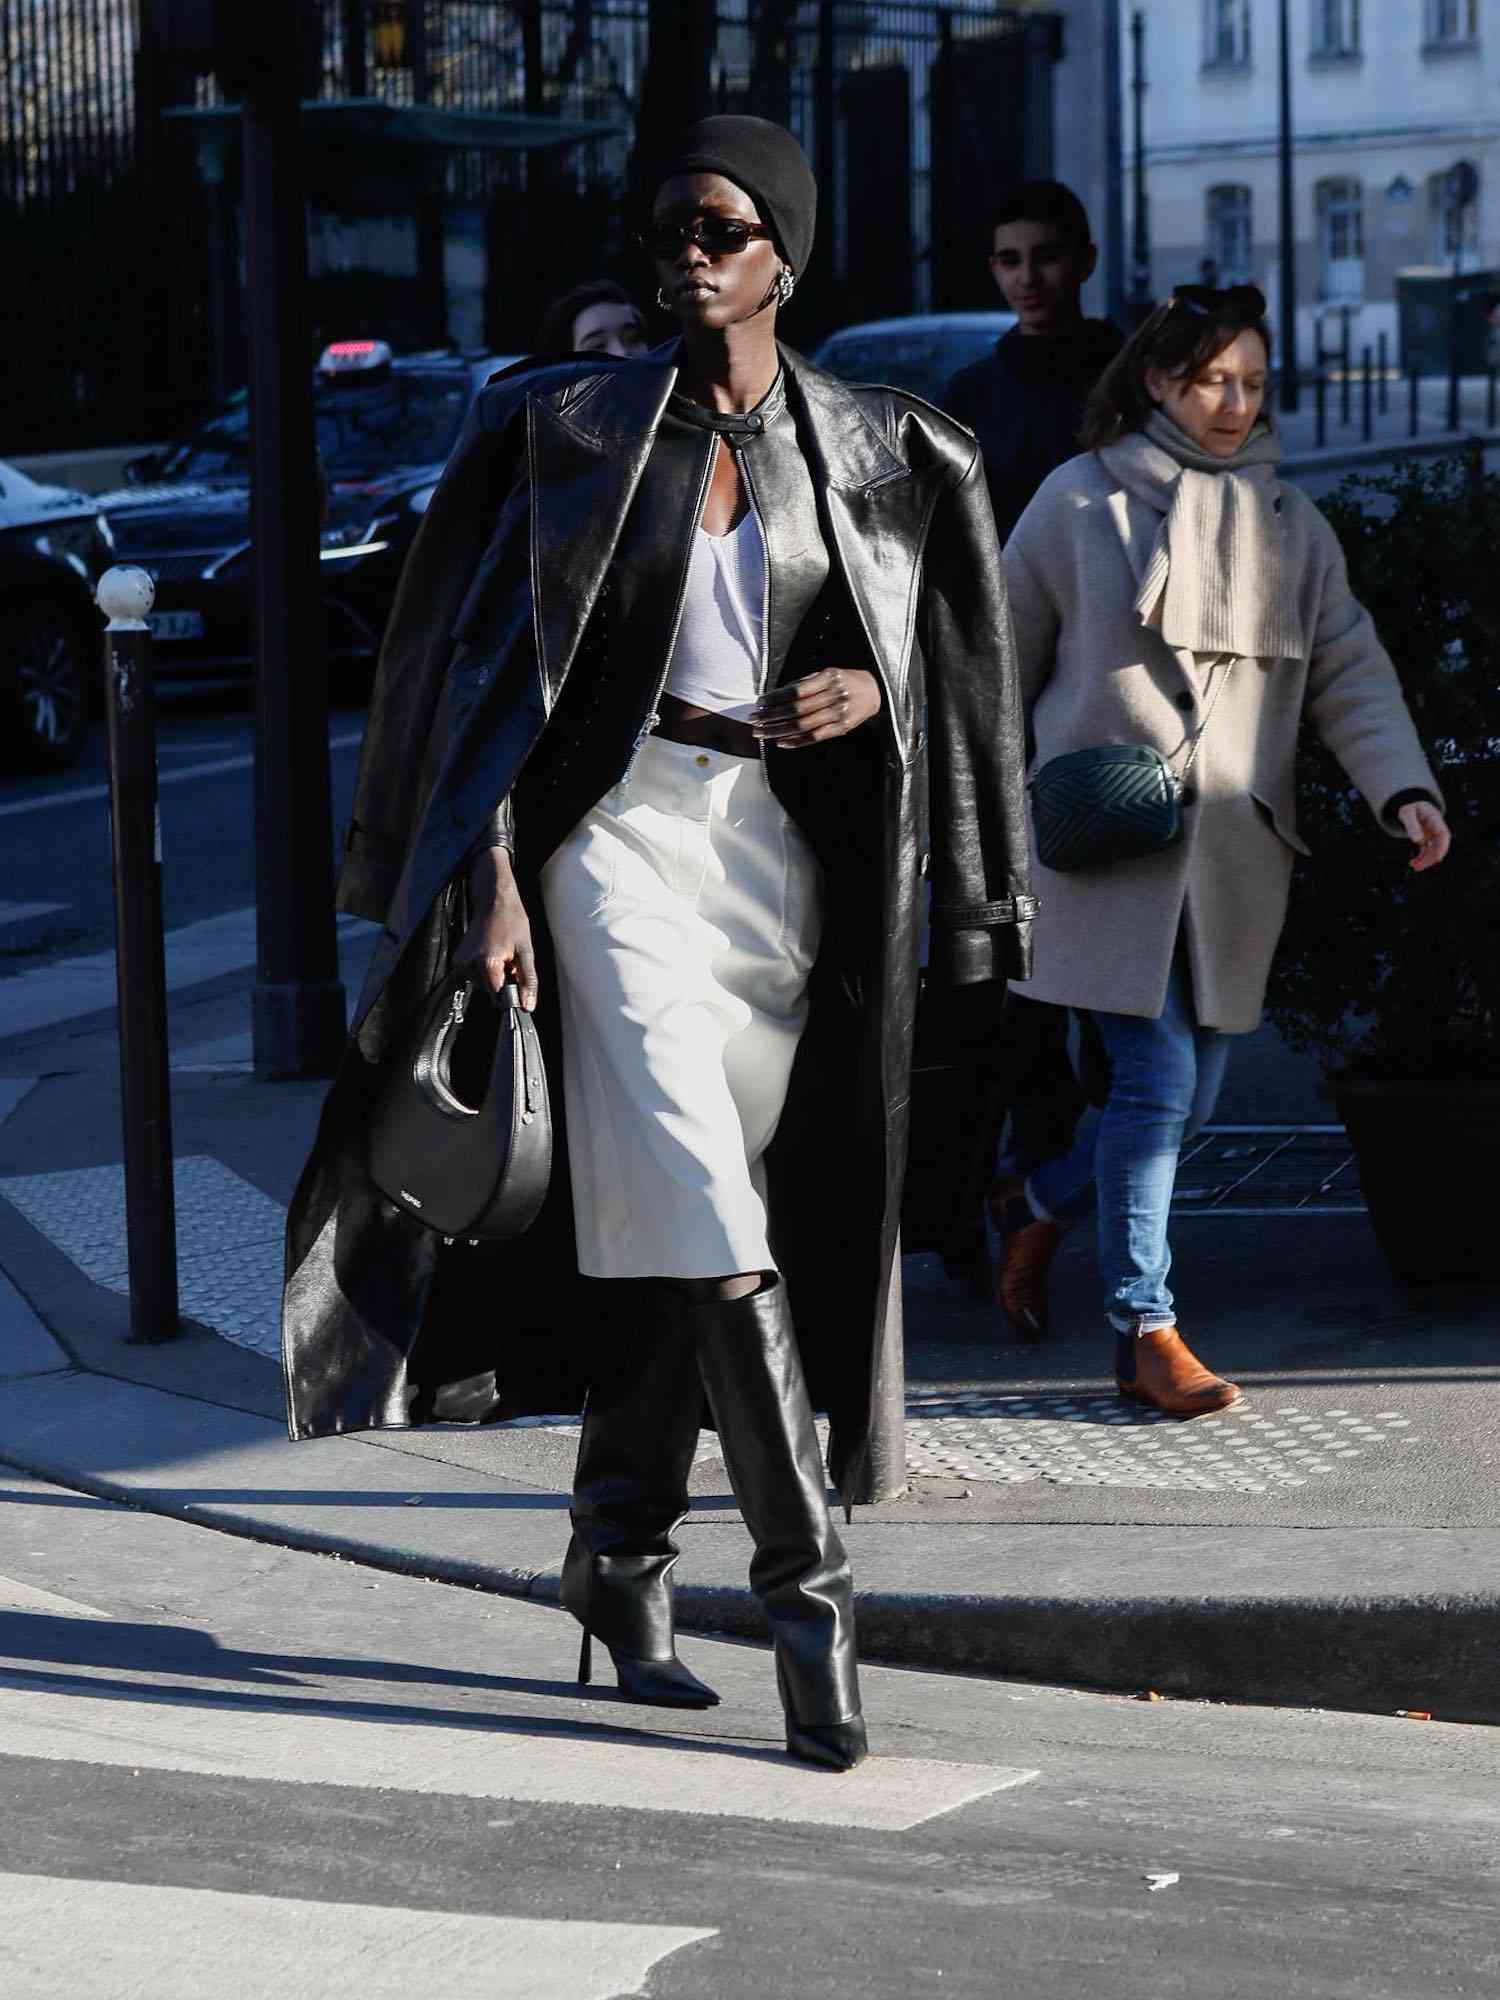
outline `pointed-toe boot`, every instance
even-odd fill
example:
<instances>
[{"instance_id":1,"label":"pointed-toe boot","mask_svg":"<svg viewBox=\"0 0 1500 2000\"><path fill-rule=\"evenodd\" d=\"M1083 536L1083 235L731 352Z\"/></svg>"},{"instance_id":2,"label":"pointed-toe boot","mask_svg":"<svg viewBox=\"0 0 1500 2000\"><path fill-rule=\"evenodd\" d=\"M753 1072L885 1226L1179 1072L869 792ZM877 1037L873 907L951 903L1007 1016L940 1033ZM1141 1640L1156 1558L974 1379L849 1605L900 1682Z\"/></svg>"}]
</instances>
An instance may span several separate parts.
<instances>
[{"instance_id":1,"label":"pointed-toe boot","mask_svg":"<svg viewBox=\"0 0 1500 2000\"><path fill-rule=\"evenodd\" d=\"M778 1278L756 1294L732 1301L684 1301L684 1313L696 1324L699 1367L733 1491L755 1544L749 1581L773 1631L779 1689L786 1715L788 1751L794 1756L828 1768L848 1770L866 1754L857 1672L851 1573L843 1545L828 1511L826 1478L785 1288Z\"/></svg>"},{"instance_id":2,"label":"pointed-toe boot","mask_svg":"<svg viewBox=\"0 0 1500 2000\"><path fill-rule=\"evenodd\" d=\"M703 1413L703 1397L693 1339L664 1286L629 1282L642 1308L632 1324L622 1325L589 1393L578 1454L571 1510L573 1532L562 1570L561 1601L584 1628L579 1667L580 1683L591 1680L593 1637L608 1647L622 1696L647 1705L701 1708L717 1705L719 1696L676 1659L671 1574L680 1552L672 1535L688 1511L688 1482Z\"/></svg>"}]
</instances>

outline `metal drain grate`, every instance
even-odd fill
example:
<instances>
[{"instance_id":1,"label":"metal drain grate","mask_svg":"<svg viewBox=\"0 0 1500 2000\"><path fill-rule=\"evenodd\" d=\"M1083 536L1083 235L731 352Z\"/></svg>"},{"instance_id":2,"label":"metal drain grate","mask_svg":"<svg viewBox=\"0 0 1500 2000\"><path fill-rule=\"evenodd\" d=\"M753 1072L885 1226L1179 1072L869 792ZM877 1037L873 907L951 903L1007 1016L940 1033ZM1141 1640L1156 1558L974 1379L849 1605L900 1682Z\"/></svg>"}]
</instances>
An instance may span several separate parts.
<instances>
[{"instance_id":1,"label":"metal drain grate","mask_svg":"<svg viewBox=\"0 0 1500 2000\"><path fill-rule=\"evenodd\" d=\"M1299 1487L1339 1471L1366 1452L1408 1442L1409 1421L1400 1411L1385 1411L1368 1418L1342 1408L1315 1414L1290 1405L1271 1413L1246 1405L1184 1425L1153 1411L1128 1408L1114 1395L992 1396L968 1392L953 1396L916 1396L908 1399L907 1460L910 1474L1006 1484L1041 1482L1054 1484L1258 1493Z\"/></svg>"},{"instance_id":2,"label":"metal drain grate","mask_svg":"<svg viewBox=\"0 0 1500 2000\"><path fill-rule=\"evenodd\" d=\"M1265 1217L1363 1214L1365 1210L1351 1145L1342 1125L1221 1126L1208 1126L1184 1151L1173 1196L1173 1218L1198 1214Z\"/></svg>"}]
</instances>

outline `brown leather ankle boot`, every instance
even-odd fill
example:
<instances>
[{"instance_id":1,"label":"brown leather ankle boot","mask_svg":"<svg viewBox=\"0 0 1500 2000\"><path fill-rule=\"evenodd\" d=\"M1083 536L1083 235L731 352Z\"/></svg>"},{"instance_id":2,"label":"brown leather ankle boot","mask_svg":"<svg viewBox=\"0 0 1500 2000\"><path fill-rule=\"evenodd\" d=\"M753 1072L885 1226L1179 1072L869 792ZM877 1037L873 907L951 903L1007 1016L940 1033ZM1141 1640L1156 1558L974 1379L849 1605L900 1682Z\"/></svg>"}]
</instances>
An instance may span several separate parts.
<instances>
[{"instance_id":1,"label":"brown leather ankle boot","mask_svg":"<svg viewBox=\"0 0 1500 2000\"><path fill-rule=\"evenodd\" d=\"M1128 1337L1120 1343L1125 1365L1117 1370L1117 1386L1123 1398L1183 1419L1229 1408L1243 1399L1240 1387L1215 1375L1196 1358L1173 1325Z\"/></svg>"}]
</instances>

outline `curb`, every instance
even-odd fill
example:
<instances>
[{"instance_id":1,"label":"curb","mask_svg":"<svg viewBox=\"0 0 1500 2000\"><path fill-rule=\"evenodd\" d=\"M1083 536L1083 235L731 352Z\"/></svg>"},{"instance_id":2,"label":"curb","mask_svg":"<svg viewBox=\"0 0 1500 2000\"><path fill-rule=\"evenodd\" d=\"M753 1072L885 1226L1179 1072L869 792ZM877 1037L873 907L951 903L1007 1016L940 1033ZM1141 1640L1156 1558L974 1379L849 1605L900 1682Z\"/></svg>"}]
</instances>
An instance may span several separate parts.
<instances>
[{"instance_id":1,"label":"curb","mask_svg":"<svg viewBox=\"0 0 1500 2000\"><path fill-rule=\"evenodd\" d=\"M1184 1699L1385 1713L1424 1712L1449 1722L1500 1725L1500 1592L1398 1597L1307 1595L1297 1598L1231 1597L1208 1603L1122 1595L1087 1602L1061 1597L867 1592L857 1593L861 1656L866 1662L950 1673L968 1673ZM556 1571L409 1555L347 1534L267 1525L249 1512L156 1504L138 1488L11 1449L0 1455L0 1463L90 1496L267 1544L321 1554L376 1569L557 1607L560 1583ZM676 1591L677 1624L682 1631L767 1643L768 1627L748 1588L684 1583Z\"/></svg>"}]
</instances>

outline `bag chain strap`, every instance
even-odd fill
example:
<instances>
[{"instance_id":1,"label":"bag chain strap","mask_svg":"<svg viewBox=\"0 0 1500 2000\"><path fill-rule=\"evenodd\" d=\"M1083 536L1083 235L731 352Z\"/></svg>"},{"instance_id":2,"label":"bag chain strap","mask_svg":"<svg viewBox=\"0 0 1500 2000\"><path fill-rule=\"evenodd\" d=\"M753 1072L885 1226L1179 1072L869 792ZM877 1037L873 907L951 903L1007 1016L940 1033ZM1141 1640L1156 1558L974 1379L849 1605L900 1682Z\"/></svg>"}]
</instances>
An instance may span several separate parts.
<instances>
[{"instance_id":1,"label":"bag chain strap","mask_svg":"<svg viewBox=\"0 0 1500 2000\"><path fill-rule=\"evenodd\" d=\"M1177 777L1178 788L1186 784L1213 713L1226 686L1236 660L1231 656L1226 660L1223 673L1191 746L1186 762Z\"/></svg>"}]
</instances>

